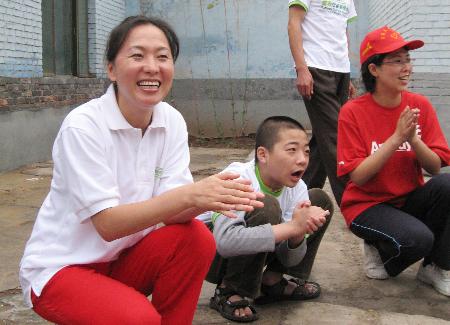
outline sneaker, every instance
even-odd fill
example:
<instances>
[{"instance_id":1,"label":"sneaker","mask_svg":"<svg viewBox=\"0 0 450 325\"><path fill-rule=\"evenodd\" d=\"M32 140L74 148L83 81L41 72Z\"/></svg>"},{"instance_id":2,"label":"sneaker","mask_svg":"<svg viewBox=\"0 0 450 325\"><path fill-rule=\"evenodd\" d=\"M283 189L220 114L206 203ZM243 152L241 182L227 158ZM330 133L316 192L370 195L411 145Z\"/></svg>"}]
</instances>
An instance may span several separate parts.
<instances>
[{"instance_id":1,"label":"sneaker","mask_svg":"<svg viewBox=\"0 0 450 325\"><path fill-rule=\"evenodd\" d=\"M450 270L444 270L440 268L433 263L424 266L421 263L417 275L417 279L425 283L429 284L433 286L435 290L444 295L450 296Z\"/></svg>"},{"instance_id":2,"label":"sneaker","mask_svg":"<svg viewBox=\"0 0 450 325\"><path fill-rule=\"evenodd\" d=\"M390 278L385 268L378 251L375 247L364 242L364 266L366 275L368 278L381 280Z\"/></svg>"}]
</instances>

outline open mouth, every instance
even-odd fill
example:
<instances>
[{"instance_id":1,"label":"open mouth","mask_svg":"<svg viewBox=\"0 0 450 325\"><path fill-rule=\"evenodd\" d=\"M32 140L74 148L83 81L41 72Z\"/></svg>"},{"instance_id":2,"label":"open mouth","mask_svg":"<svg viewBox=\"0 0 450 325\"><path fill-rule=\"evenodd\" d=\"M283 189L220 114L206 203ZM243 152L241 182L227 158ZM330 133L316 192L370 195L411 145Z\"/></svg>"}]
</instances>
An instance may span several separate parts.
<instances>
[{"instance_id":1,"label":"open mouth","mask_svg":"<svg viewBox=\"0 0 450 325\"><path fill-rule=\"evenodd\" d=\"M406 75L399 78L399 79L403 81L409 81L409 77L411 76L408 75Z\"/></svg>"},{"instance_id":2,"label":"open mouth","mask_svg":"<svg viewBox=\"0 0 450 325\"><path fill-rule=\"evenodd\" d=\"M144 80L145 81L140 81L136 84L140 87L146 89L151 89L155 90L160 88L161 83L160 81L156 81Z\"/></svg>"},{"instance_id":3,"label":"open mouth","mask_svg":"<svg viewBox=\"0 0 450 325\"><path fill-rule=\"evenodd\" d=\"M297 171L296 171L290 174L293 176L297 178L300 178L302 176L303 172L304 171L299 170Z\"/></svg>"}]
</instances>

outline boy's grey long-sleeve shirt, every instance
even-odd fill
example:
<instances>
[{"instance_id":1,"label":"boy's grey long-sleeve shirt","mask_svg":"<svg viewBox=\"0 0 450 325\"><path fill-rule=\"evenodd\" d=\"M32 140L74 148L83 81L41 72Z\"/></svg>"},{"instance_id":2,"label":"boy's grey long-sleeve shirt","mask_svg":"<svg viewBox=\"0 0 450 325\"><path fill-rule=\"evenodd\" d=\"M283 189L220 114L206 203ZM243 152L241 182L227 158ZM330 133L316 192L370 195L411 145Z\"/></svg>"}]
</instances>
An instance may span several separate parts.
<instances>
[{"instance_id":1,"label":"boy's grey long-sleeve shirt","mask_svg":"<svg viewBox=\"0 0 450 325\"><path fill-rule=\"evenodd\" d=\"M217 250L220 255L225 258L242 255L249 255L264 252L275 252L280 262L287 267L291 267L300 263L306 252L306 239L297 248L289 248L287 240L276 244L275 239L271 224L267 224L254 227L247 227L244 219L245 213L241 211L236 212L237 218L229 218L223 215L217 215L215 216L213 233L216 241ZM293 211L297 203L304 201L309 199L307 189L304 182L302 180L293 188L284 188L279 196L276 197L280 205L282 213L282 222L286 222L291 220ZM239 173L241 178L251 180L254 191L262 191L260 183L255 172L255 165L254 160L246 163L233 163L224 170ZM208 212L197 217L199 219L205 222L211 221L211 218L214 212Z\"/></svg>"},{"instance_id":2,"label":"boy's grey long-sleeve shirt","mask_svg":"<svg viewBox=\"0 0 450 325\"><path fill-rule=\"evenodd\" d=\"M240 218L233 219L219 214L214 224L214 236L218 253L225 258L240 255L249 255L264 252L271 252L275 251L280 262L287 267L291 267L299 264L306 253L306 239L297 247L292 249L288 247L288 241L283 241L277 244L275 243L275 239L271 223L253 227L246 227L245 221Z\"/></svg>"}]
</instances>

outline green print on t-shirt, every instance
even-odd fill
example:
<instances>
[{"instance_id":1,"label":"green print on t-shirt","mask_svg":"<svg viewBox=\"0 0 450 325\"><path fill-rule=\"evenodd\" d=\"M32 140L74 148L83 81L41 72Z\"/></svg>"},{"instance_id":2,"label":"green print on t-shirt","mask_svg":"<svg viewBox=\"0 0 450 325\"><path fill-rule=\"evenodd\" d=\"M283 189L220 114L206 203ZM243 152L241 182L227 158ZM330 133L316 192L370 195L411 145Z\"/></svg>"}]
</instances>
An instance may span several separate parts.
<instances>
[{"instance_id":1,"label":"green print on t-shirt","mask_svg":"<svg viewBox=\"0 0 450 325\"><path fill-rule=\"evenodd\" d=\"M343 0L323 0L321 4L322 9L324 9L329 11L337 15L344 16L344 17L348 16L349 12L349 9L347 1Z\"/></svg>"},{"instance_id":2,"label":"green print on t-shirt","mask_svg":"<svg viewBox=\"0 0 450 325\"><path fill-rule=\"evenodd\" d=\"M159 167L156 167L155 170L155 175L154 173L155 180L160 179L162 177L163 173L163 168Z\"/></svg>"}]
</instances>

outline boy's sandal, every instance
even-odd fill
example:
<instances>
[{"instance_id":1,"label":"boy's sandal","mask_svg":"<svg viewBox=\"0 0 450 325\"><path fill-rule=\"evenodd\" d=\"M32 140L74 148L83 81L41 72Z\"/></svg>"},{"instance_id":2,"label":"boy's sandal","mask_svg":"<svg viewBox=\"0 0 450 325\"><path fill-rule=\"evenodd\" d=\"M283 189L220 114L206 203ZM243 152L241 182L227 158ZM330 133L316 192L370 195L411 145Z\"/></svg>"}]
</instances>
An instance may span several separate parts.
<instances>
[{"instance_id":1,"label":"boy's sandal","mask_svg":"<svg viewBox=\"0 0 450 325\"><path fill-rule=\"evenodd\" d=\"M254 300L255 304L260 305L266 304L278 301L289 300L306 300L315 298L319 296L321 291L320 285L317 283L295 278L287 280L283 277L279 282L275 284L270 286L262 284L261 287L261 292L264 294ZM296 283L296 287L290 295L285 295L285 289L288 285L288 281Z\"/></svg>"},{"instance_id":2,"label":"boy's sandal","mask_svg":"<svg viewBox=\"0 0 450 325\"><path fill-rule=\"evenodd\" d=\"M226 288L216 287L214 296L210 298L210 308L217 310L224 318L237 322L251 322L257 320L258 316L256 310L250 303L248 300L244 299L235 302L231 302L227 299L234 295L240 295L233 290ZM240 316L236 316L235 313L236 309L243 309L247 307L249 307L252 312L252 315Z\"/></svg>"}]
</instances>

